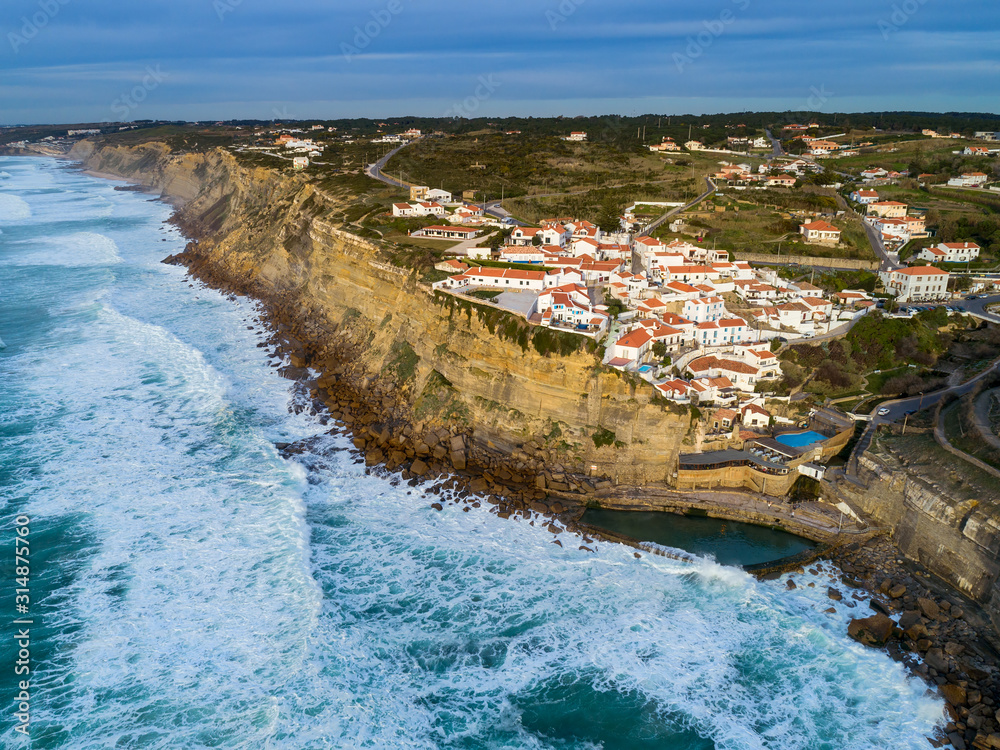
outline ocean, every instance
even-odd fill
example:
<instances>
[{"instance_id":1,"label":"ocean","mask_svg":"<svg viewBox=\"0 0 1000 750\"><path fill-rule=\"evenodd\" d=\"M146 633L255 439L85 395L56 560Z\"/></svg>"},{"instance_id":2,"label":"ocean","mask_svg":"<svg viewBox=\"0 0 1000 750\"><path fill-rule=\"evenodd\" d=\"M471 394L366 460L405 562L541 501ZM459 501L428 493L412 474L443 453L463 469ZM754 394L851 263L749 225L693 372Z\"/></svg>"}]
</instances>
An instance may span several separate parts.
<instances>
[{"instance_id":1,"label":"ocean","mask_svg":"<svg viewBox=\"0 0 1000 750\"><path fill-rule=\"evenodd\" d=\"M845 636L848 619L872 613L864 601L827 599L825 575L798 576L794 592L706 558L687 564L603 542L587 553L566 533L559 547L542 527L451 504L438 513L418 487L365 472L346 441L293 404L295 392L261 344L267 337L251 300L233 300L187 279L184 269L159 262L185 246L165 204L42 158L0 158L0 423L0 621L0 744L12 748L378 748L781 749L923 748L943 713L942 702L883 653L860 646ZM317 451L286 461L273 445L316 437ZM16 673L26 650L29 673Z\"/></svg>"}]
</instances>

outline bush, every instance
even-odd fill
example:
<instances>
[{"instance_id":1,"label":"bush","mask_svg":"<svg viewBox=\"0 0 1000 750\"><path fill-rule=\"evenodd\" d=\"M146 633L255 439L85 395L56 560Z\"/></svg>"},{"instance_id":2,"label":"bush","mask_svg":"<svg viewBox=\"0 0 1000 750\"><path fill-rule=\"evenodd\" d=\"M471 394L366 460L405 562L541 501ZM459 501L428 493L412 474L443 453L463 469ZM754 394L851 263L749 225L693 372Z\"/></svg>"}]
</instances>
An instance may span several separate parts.
<instances>
[{"instance_id":1,"label":"bush","mask_svg":"<svg viewBox=\"0 0 1000 750\"><path fill-rule=\"evenodd\" d=\"M600 448L604 446L610 446L616 444L616 435L615 433L604 428L599 428L591 437L596 448Z\"/></svg>"}]
</instances>

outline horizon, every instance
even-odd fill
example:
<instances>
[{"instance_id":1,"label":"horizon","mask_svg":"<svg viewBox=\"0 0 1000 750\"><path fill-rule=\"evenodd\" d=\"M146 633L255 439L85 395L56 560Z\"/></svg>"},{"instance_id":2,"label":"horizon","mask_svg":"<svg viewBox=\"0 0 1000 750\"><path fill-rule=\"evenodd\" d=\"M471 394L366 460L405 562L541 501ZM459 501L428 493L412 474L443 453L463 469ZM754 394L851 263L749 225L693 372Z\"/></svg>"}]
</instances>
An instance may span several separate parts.
<instances>
[{"instance_id":1,"label":"horizon","mask_svg":"<svg viewBox=\"0 0 1000 750\"><path fill-rule=\"evenodd\" d=\"M66 0L16 1L11 9L0 62L5 73L3 121L14 123L258 120L378 118L457 116L474 118L637 115L641 112L699 116L754 111L834 113L896 111L985 113L995 106L995 83L1000 82L1000 42L992 32L1000 20L1000 9L984 0L973 0L961 13L920 0L875 5L850 0L837 16L823 16L783 0L762 7L751 0L726 0L707 6L634 0L613 7L588 0L559 0L538 5L521 0L477 13L458 13L439 0L429 0L417 10L404 0L382 0L333 9L311 0L292 0L279 10L247 0L183 0L161 8L104 4L84 8Z\"/></svg>"}]
</instances>

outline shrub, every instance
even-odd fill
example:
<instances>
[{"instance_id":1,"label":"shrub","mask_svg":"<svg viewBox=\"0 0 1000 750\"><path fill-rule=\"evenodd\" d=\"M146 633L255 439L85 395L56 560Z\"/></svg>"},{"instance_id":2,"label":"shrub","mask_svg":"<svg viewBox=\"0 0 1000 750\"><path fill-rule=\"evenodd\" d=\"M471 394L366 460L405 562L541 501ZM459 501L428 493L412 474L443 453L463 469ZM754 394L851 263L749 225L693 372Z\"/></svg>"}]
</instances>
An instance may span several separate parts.
<instances>
[{"instance_id":1,"label":"shrub","mask_svg":"<svg viewBox=\"0 0 1000 750\"><path fill-rule=\"evenodd\" d=\"M604 446L610 446L616 444L616 435L615 433L604 428L599 428L591 437L596 448L600 448Z\"/></svg>"}]
</instances>

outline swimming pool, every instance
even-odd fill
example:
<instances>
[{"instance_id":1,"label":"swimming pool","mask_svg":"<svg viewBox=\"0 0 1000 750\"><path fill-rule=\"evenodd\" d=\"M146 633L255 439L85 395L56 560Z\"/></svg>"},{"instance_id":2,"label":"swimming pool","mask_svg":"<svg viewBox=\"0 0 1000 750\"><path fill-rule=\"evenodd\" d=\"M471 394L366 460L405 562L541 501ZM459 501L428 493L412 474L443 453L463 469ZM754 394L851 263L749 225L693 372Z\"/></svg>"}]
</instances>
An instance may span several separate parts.
<instances>
[{"instance_id":1,"label":"swimming pool","mask_svg":"<svg viewBox=\"0 0 1000 750\"><path fill-rule=\"evenodd\" d=\"M791 447L802 448L827 439L827 437L815 431L808 431L799 433L787 433L776 436L775 441Z\"/></svg>"},{"instance_id":2,"label":"swimming pool","mask_svg":"<svg viewBox=\"0 0 1000 750\"><path fill-rule=\"evenodd\" d=\"M653 370L655 366L649 365L644 365L640 367L639 368L639 372L645 373Z\"/></svg>"}]
</instances>

